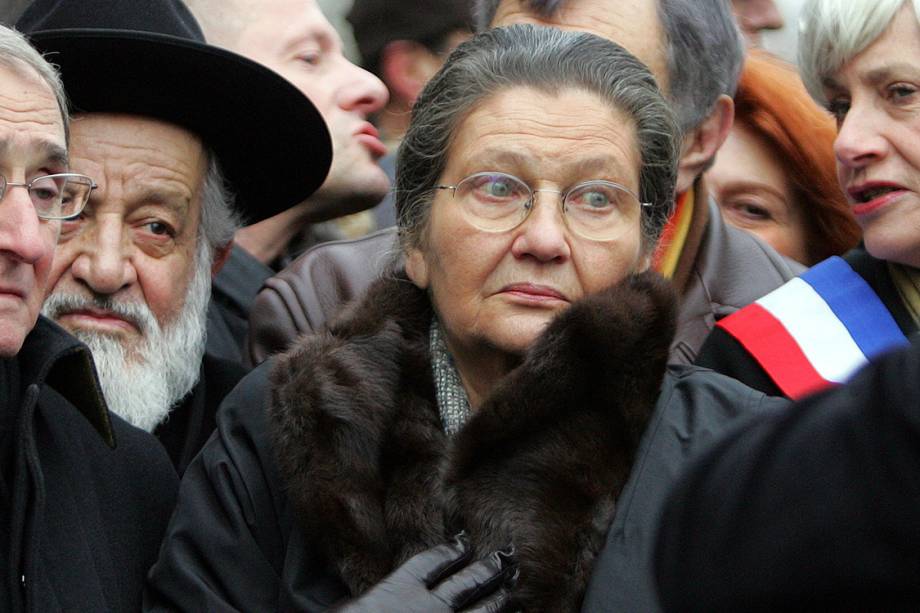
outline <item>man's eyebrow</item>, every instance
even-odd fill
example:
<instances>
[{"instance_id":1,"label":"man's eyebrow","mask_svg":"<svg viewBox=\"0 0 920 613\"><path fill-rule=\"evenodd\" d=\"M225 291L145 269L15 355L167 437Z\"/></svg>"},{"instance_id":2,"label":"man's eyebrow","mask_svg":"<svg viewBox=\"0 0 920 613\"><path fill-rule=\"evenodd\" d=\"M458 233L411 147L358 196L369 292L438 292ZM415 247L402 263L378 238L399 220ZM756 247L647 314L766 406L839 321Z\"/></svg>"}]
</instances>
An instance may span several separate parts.
<instances>
[{"instance_id":1,"label":"man's eyebrow","mask_svg":"<svg viewBox=\"0 0 920 613\"><path fill-rule=\"evenodd\" d=\"M46 163L67 166L69 162L67 150L58 143L48 140L43 140L36 143L41 155ZM7 140L0 140L0 154L4 155L8 155L11 147L11 142Z\"/></svg>"},{"instance_id":2,"label":"man's eyebrow","mask_svg":"<svg viewBox=\"0 0 920 613\"><path fill-rule=\"evenodd\" d=\"M165 187L155 186L157 187L141 187L131 194L131 198L137 202L162 206L181 215L187 214L191 204L188 194L184 193L182 190L172 189Z\"/></svg>"},{"instance_id":3,"label":"man's eyebrow","mask_svg":"<svg viewBox=\"0 0 920 613\"><path fill-rule=\"evenodd\" d=\"M63 147L56 143L48 141L43 141L40 145L47 159L51 162L65 166L69 166L69 159L67 150Z\"/></svg>"},{"instance_id":4,"label":"man's eyebrow","mask_svg":"<svg viewBox=\"0 0 920 613\"><path fill-rule=\"evenodd\" d=\"M334 49L337 43L331 34L319 28L315 28L305 32L290 40L285 47L289 52L307 43L317 43L323 50Z\"/></svg>"}]
</instances>

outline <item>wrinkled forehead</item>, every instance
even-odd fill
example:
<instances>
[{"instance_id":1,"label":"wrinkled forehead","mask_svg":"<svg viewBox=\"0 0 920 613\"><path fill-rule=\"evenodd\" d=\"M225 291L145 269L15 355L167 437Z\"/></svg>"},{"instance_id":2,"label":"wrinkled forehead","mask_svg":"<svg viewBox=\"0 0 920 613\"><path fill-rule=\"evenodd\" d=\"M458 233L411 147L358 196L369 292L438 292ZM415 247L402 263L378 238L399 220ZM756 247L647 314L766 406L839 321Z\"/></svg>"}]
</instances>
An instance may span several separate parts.
<instances>
[{"instance_id":1,"label":"wrinkled forehead","mask_svg":"<svg viewBox=\"0 0 920 613\"><path fill-rule=\"evenodd\" d=\"M28 155L30 164L41 158L58 165L66 165L67 161L65 122L59 105L52 89L34 70L17 60L0 61L0 154L4 157Z\"/></svg>"},{"instance_id":2,"label":"wrinkled forehead","mask_svg":"<svg viewBox=\"0 0 920 613\"><path fill-rule=\"evenodd\" d=\"M501 0L491 25L495 27L523 23L551 26L566 30L588 32L620 44L649 67L664 92L668 88L667 42L659 11L659 0L564 0L555 11L536 11L528 0Z\"/></svg>"},{"instance_id":3,"label":"wrinkled forehead","mask_svg":"<svg viewBox=\"0 0 920 613\"><path fill-rule=\"evenodd\" d=\"M154 192L173 193L190 204L196 201L207 170L207 153L201 140L193 133L177 125L149 117L121 114L87 113L75 116L72 125L71 160L74 170L87 174L94 178L99 186L95 194L101 198L117 187L126 191L142 193Z\"/></svg>"}]
</instances>

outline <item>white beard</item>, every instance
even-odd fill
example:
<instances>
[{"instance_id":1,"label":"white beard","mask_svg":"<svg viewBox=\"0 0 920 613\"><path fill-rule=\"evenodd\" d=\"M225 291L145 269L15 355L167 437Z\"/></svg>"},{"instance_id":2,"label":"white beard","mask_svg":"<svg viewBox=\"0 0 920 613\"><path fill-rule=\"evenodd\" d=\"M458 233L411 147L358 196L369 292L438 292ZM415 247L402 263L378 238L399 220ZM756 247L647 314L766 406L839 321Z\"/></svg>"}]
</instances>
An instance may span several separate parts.
<instances>
[{"instance_id":1,"label":"white beard","mask_svg":"<svg viewBox=\"0 0 920 613\"><path fill-rule=\"evenodd\" d=\"M113 312L135 324L141 333L142 342L128 350L117 337L95 331L75 330L72 334L88 346L93 356L103 393L110 410L138 428L151 432L168 417L170 411L191 391L198 381L205 349L207 308L211 289L210 250L204 240L198 250L194 271L182 309L174 322L161 327L146 304L116 302L113 298L106 296L87 296L52 292L42 307L43 314L54 320L69 312L92 306Z\"/></svg>"}]
</instances>

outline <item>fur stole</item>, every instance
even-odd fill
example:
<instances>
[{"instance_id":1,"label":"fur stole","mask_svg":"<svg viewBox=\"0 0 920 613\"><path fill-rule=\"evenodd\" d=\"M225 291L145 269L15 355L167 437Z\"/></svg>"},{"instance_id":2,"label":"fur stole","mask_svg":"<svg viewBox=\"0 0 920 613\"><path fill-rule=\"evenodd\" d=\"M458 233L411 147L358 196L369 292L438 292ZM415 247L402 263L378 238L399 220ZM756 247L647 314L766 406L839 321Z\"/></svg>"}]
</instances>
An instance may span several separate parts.
<instances>
[{"instance_id":1,"label":"fur stole","mask_svg":"<svg viewBox=\"0 0 920 613\"><path fill-rule=\"evenodd\" d=\"M656 404L675 327L676 300L669 284L653 273L643 273L572 305L549 325L516 369L507 375L452 441L444 435L436 402L428 345L432 311L427 295L402 276L378 281L360 303L350 308L327 330L302 339L278 361L272 373L271 429L282 478L310 546L321 553L354 595L362 593L419 550L444 542L463 528L481 556L513 543L520 566L514 600L527 611L570 611L579 609L595 558L604 543L619 494L628 479L638 442Z\"/></svg>"}]
</instances>

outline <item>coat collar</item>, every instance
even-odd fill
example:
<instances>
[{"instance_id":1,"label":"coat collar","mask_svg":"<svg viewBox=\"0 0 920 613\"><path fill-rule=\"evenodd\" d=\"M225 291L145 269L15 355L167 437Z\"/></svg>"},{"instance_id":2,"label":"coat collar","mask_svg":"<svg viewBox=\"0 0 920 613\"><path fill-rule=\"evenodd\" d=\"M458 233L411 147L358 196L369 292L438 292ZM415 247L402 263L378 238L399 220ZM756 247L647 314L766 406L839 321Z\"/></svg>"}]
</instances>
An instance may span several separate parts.
<instances>
[{"instance_id":1,"label":"coat collar","mask_svg":"<svg viewBox=\"0 0 920 613\"><path fill-rule=\"evenodd\" d=\"M616 499L629 475L638 442L656 402L675 325L675 298L668 284L652 273L629 277L620 285L578 302L556 318L526 354L522 364L504 378L483 405L452 440L445 437L436 403L428 347L431 306L427 297L403 276L378 281L363 300L321 333L304 339L278 360L272 373L271 426L278 466L306 536L355 595L363 592L411 555L465 529L481 556L513 543L521 566L514 598L527 610L577 610L616 506Z\"/></svg>"},{"instance_id":2,"label":"coat collar","mask_svg":"<svg viewBox=\"0 0 920 613\"><path fill-rule=\"evenodd\" d=\"M52 321L40 315L35 326L28 336L18 356L24 385L47 385L55 390L76 407L93 426L109 447L114 448L116 444L115 436L107 406L104 399L89 349Z\"/></svg>"}]
</instances>

